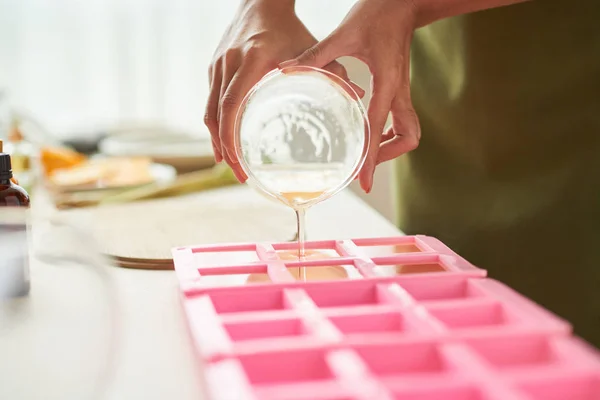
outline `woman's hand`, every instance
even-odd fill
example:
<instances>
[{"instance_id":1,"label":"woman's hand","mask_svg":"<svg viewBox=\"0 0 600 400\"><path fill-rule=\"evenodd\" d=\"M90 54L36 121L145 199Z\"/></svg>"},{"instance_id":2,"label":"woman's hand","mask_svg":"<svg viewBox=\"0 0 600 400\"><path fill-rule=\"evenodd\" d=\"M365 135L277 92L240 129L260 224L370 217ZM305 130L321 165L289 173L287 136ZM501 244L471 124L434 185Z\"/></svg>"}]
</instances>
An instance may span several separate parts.
<instances>
[{"instance_id":1,"label":"woman's hand","mask_svg":"<svg viewBox=\"0 0 600 400\"><path fill-rule=\"evenodd\" d=\"M247 93L266 73L276 68L280 62L297 56L318 42L294 13L294 0L248 0L243 1L234 20L225 33L215 53L214 60L209 67L210 92L204 119L205 123L210 131L216 161L220 162L223 158L231 166L237 178L242 182L247 178L240 167L235 151L233 135L236 115L241 102ZM343 66L333 60L319 65L348 81L347 74ZM362 98L364 91L354 84L350 84Z\"/></svg>"},{"instance_id":2,"label":"woman's hand","mask_svg":"<svg viewBox=\"0 0 600 400\"><path fill-rule=\"evenodd\" d=\"M352 9L338 28L322 41L307 50L297 58L281 63L280 67L302 65L322 67L343 56L354 56L367 64L372 74L372 95L368 110L371 135L370 146L366 162L359 175L362 188L368 193L372 188L374 171L377 164L393 159L416 148L420 139L420 129L418 119L411 101L409 79L409 60L410 46L414 30L417 25L417 13L413 1L405 0L360 0ZM392 127L383 133L388 114L391 110L393 120Z\"/></svg>"}]
</instances>

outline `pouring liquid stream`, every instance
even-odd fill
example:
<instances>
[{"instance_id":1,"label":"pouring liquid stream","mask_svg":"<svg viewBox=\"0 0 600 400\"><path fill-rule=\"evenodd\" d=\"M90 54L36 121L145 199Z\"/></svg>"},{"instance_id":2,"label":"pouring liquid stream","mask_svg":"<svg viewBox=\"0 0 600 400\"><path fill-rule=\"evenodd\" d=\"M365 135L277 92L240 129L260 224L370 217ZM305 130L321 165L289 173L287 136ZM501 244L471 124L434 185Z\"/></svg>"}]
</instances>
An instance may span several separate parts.
<instances>
[{"instance_id":1,"label":"pouring liquid stream","mask_svg":"<svg viewBox=\"0 0 600 400\"><path fill-rule=\"evenodd\" d=\"M306 232L306 227L305 216L307 208L304 204L316 198L320 197L323 193L322 191L317 191L313 192L287 192L281 193L281 195L289 206L294 209L296 215L297 227L298 253L298 261L304 261L306 256L305 248ZM299 280L305 281L307 280L306 275L306 267L300 266L298 272Z\"/></svg>"},{"instance_id":2,"label":"pouring liquid stream","mask_svg":"<svg viewBox=\"0 0 600 400\"><path fill-rule=\"evenodd\" d=\"M304 261L307 255L305 249L306 231L305 214L308 209L328 191L337 186L346 178L347 172L343 164L338 162L329 162L327 163L306 163L276 164L266 164L254 166L253 171L254 175L267 188L266 192L271 194L284 204L293 209L296 215L298 248L298 261ZM299 267L298 274L299 280L307 281L306 267Z\"/></svg>"}]
</instances>

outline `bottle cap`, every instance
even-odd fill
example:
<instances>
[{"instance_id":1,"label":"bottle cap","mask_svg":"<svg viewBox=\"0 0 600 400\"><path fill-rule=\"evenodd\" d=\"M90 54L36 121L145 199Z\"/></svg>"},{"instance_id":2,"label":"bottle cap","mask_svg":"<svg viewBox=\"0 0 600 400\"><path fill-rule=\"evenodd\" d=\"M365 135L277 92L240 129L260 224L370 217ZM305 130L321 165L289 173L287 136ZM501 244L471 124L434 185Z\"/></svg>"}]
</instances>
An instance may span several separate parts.
<instances>
[{"instance_id":1,"label":"bottle cap","mask_svg":"<svg viewBox=\"0 0 600 400\"><path fill-rule=\"evenodd\" d=\"M9 154L5 153L0 153L0 179L9 179L13 177L12 171L11 158Z\"/></svg>"}]
</instances>

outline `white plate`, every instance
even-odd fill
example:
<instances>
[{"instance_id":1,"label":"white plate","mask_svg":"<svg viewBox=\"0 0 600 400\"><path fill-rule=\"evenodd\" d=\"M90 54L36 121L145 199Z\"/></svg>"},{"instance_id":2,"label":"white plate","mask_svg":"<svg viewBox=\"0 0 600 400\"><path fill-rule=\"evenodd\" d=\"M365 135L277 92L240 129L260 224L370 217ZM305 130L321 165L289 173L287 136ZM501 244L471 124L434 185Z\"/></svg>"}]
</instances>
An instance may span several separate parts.
<instances>
[{"instance_id":1,"label":"white plate","mask_svg":"<svg viewBox=\"0 0 600 400\"><path fill-rule=\"evenodd\" d=\"M109 156L136 156L163 157L213 157L212 148L210 136L203 137L159 128L145 127L136 127L134 128L116 130L110 133L108 137L102 140L99 144L99 151L103 154Z\"/></svg>"},{"instance_id":2,"label":"white plate","mask_svg":"<svg viewBox=\"0 0 600 400\"><path fill-rule=\"evenodd\" d=\"M99 151L106 156L120 157L141 156L149 157L154 163L173 165L180 174L210 167L214 164L214 159L211 140L209 135L194 135L183 132L179 132L158 127L131 127L118 129L109 132L109 136L102 140L99 144Z\"/></svg>"}]
</instances>

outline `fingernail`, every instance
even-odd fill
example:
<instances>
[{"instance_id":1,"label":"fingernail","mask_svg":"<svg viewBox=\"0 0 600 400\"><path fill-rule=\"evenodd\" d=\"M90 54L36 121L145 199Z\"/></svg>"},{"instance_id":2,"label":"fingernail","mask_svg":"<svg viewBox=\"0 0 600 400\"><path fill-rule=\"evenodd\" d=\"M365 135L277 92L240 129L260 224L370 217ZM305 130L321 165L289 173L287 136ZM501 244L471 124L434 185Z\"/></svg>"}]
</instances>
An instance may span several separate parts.
<instances>
[{"instance_id":1,"label":"fingernail","mask_svg":"<svg viewBox=\"0 0 600 400\"><path fill-rule=\"evenodd\" d=\"M223 159L223 157L221 153L218 149L218 147L215 142L214 139L212 142L213 154L215 161L216 164L220 163Z\"/></svg>"},{"instance_id":2,"label":"fingernail","mask_svg":"<svg viewBox=\"0 0 600 400\"><path fill-rule=\"evenodd\" d=\"M239 182L243 184L247 179L244 174L240 172L237 168L232 168L232 170L236 178Z\"/></svg>"},{"instance_id":3,"label":"fingernail","mask_svg":"<svg viewBox=\"0 0 600 400\"><path fill-rule=\"evenodd\" d=\"M374 172L372 176L371 174L368 184L368 189L367 193L370 193L372 191L374 180Z\"/></svg>"},{"instance_id":4,"label":"fingernail","mask_svg":"<svg viewBox=\"0 0 600 400\"><path fill-rule=\"evenodd\" d=\"M368 187L365 183L363 179L359 179L361 180L359 181L361 189L366 193L368 193Z\"/></svg>"},{"instance_id":5,"label":"fingernail","mask_svg":"<svg viewBox=\"0 0 600 400\"><path fill-rule=\"evenodd\" d=\"M215 161L217 164L223 161L223 157L221 153L217 150L215 148L213 152Z\"/></svg>"},{"instance_id":6,"label":"fingernail","mask_svg":"<svg viewBox=\"0 0 600 400\"><path fill-rule=\"evenodd\" d=\"M232 163L237 164L239 164L239 162L234 151L233 153L228 151L227 150L227 154Z\"/></svg>"},{"instance_id":7,"label":"fingernail","mask_svg":"<svg viewBox=\"0 0 600 400\"><path fill-rule=\"evenodd\" d=\"M291 59L293 60L288 60L281 63L277 66L281 69L298 65L298 61L295 59Z\"/></svg>"}]
</instances>

